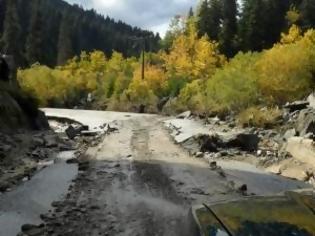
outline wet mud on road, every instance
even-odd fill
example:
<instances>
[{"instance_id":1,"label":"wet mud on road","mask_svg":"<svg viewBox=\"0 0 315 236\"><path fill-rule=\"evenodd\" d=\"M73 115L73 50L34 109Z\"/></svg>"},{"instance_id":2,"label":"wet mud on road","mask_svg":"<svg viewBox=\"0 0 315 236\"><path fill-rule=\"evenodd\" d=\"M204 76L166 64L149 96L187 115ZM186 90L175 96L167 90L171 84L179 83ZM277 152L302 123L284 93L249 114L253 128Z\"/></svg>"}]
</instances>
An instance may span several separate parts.
<instances>
[{"instance_id":1,"label":"wet mud on road","mask_svg":"<svg viewBox=\"0 0 315 236\"><path fill-rule=\"evenodd\" d=\"M208 164L204 160L192 158L182 149L173 142L163 125L161 116L143 116L117 122L119 131L106 137L103 143L97 147L89 149L87 154L90 158L89 167L86 171L80 173L65 201L57 203L55 213L47 215L45 231L47 235L152 235L170 236L181 235L194 235L190 228L188 215L191 205L242 198L242 194L231 188L229 178L222 177L219 173L210 170ZM266 193L277 193L279 189L264 186ZM262 188L253 184L252 193ZM256 179L259 175L266 176L262 173L256 173ZM246 171L242 176L244 180ZM298 186L290 186L294 189ZM252 171L251 176L255 176Z\"/></svg>"},{"instance_id":2,"label":"wet mud on road","mask_svg":"<svg viewBox=\"0 0 315 236\"><path fill-rule=\"evenodd\" d=\"M238 193L231 191L226 184L226 180L220 177L217 173L209 171L207 164L202 161L195 160L173 143L157 117L149 117L120 122L119 132L112 134L106 138L100 146L89 150L90 164L88 170L80 173L66 200L57 204L56 212L46 216L47 226L45 230L47 235L171 235L192 235L188 228L188 214L192 204L214 200L225 200L239 197Z\"/></svg>"},{"instance_id":3,"label":"wet mud on road","mask_svg":"<svg viewBox=\"0 0 315 236\"><path fill-rule=\"evenodd\" d=\"M272 176L273 179L265 184L261 179L271 179L269 175L263 172L239 168L233 169L234 164L224 166L225 176L216 171L211 171L207 162L203 159L197 159L192 157L178 145L176 145L163 124L165 118L152 115L135 115L110 113L115 117L115 125L119 130L107 136L98 146L89 148L86 154L87 161L82 160L83 165L79 166L78 176L71 185L68 193L63 200L53 202L54 210L40 216L44 223L43 227L32 229L38 235L86 236L107 235L119 236L132 235L144 236L151 235L162 236L195 235L190 226L189 212L192 205L243 198L243 194L231 186L231 180L235 180L241 184L251 177L248 187L248 194L276 194L283 190L300 188L304 185L295 181L289 184L285 180ZM91 124L95 118L101 124L102 117L106 116L106 112L100 113L101 117L89 115ZM282 183L286 183L284 189L279 189Z\"/></svg>"}]
</instances>

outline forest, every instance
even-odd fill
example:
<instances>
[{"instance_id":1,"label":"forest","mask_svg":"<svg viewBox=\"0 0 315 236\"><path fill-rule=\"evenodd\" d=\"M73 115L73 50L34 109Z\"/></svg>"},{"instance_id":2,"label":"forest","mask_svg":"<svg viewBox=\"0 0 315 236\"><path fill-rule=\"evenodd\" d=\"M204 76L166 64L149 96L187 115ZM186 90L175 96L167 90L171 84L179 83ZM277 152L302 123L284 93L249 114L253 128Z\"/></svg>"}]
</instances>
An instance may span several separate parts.
<instances>
[{"instance_id":1,"label":"forest","mask_svg":"<svg viewBox=\"0 0 315 236\"><path fill-rule=\"evenodd\" d=\"M74 56L79 54L83 51L101 50L109 57L113 50L121 52L125 56L134 56L139 55L139 46L136 39L146 38L148 48L153 51L158 51L160 36L148 31L142 30L119 21L115 21L108 16L105 17L96 13L95 10L83 10L83 8L77 5L71 5L61 0L0 0L0 53L13 55L18 66L22 67L26 67L38 62L44 65L52 66L61 65Z\"/></svg>"},{"instance_id":2,"label":"forest","mask_svg":"<svg viewBox=\"0 0 315 236\"><path fill-rule=\"evenodd\" d=\"M43 63L35 63L31 67L18 71L18 78L23 88L37 97L41 106L60 107L74 107L81 103L82 105L90 93L94 99L87 108L126 111L139 111L144 107L145 112L163 112L169 114L189 110L202 116L219 116L223 118L231 114L237 115L241 124L262 126L267 125L279 116L278 108L288 102L305 97L315 88L315 30L313 30L315 23L315 0L292 1L286 0L243 0L241 4L233 0L202 0L196 10L191 9L186 16L175 16L164 39L160 41L160 51L146 51L145 56L145 78L141 77L141 57L129 56L117 50L110 55L103 50L85 50L65 63L53 68L49 67Z\"/></svg>"}]
</instances>

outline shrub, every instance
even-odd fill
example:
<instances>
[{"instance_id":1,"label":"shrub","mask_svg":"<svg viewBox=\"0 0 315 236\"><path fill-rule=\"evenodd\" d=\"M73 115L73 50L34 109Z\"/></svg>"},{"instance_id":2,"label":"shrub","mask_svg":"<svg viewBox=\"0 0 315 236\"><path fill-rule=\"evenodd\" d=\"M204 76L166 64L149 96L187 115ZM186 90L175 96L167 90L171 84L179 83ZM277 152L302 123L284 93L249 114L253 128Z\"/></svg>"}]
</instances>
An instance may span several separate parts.
<instances>
[{"instance_id":1,"label":"shrub","mask_svg":"<svg viewBox=\"0 0 315 236\"><path fill-rule=\"evenodd\" d=\"M238 123L243 126L246 127L252 127L271 128L275 126L278 122L282 114L281 111L277 108L269 108L251 107L241 112L238 116Z\"/></svg>"},{"instance_id":2,"label":"shrub","mask_svg":"<svg viewBox=\"0 0 315 236\"><path fill-rule=\"evenodd\" d=\"M260 90L267 104L271 105L273 104L282 105L293 100L300 99L309 94L314 83L313 78L315 70L314 66L315 64L315 32L311 31L307 32L304 37L299 37L295 34L300 31L294 30L290 30L291 36L282 35L284 44L277 44L271 49L264 52L256 65L259 78L259 84Z\"/></svg>"},{"instance_id":3,"label":"shrub","mask_svg":"<svg viewBox=\"0 0 315 236\"><path fill-rule=\"evenodd\" d=\"M251 106L258 103L260 96L257 81L257 73L254 68L254 66L260 55L256 53L245 53L247 54L240 53L223 68L218 70L212 78L207 81L206 88L206 105L211 113L226 113L232 111L238 112Z\"/></svg>"}]
</instances>

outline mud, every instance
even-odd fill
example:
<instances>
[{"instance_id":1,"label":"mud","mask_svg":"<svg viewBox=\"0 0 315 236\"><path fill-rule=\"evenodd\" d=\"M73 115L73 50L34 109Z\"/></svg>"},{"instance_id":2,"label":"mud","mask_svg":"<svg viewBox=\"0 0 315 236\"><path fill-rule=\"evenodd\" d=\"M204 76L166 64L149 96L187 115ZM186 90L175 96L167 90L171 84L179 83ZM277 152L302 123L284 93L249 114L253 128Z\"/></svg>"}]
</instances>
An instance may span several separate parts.
<instances>
[{"instance_id":1,"label":"mud","mask_svg":"<svg viewBox=\"0 0 315 236\"><path fill-rule=\"evenodd\" d=\"M248 179L252 179L249 185L249 194L273 194L290 189L301 188L306 185L299 182L289 183L284 179L271 176L264 172L239 168L232 170L224 170L226 177L217 172L209 170L209 164L206 160L193 158L179 146L175 144L163 125L164 118L157 116L129 116L125 119L127 114L116 115L117 119L115 122L119 131L107 136L101 144L87 150L88 162L84 162L84 167L63 201L54 203L55 210L43 216L45 225L40 230L42 235L79 235L159 235L163 236L188 235L194 235L188 226L189 221L188 214L192 205L230 200L245 197L231 183L234 179L236 184L245 184ZM103 117L107 113L102 113Z\"/></svg>"}]
</instances>

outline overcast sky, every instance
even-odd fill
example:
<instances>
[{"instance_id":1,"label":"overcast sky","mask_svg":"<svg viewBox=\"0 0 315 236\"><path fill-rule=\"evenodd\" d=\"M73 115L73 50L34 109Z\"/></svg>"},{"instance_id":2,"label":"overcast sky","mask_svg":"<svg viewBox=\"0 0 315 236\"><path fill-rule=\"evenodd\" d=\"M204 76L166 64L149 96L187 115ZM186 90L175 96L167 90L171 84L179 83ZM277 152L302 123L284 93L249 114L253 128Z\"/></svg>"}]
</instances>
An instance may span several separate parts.
<instances>
[{"instance_id":1,"label":"overcast sky","mask_svg":"<svg viewBox=\"0 0 315 236\"><path fill-rule=\"evenodd\" d=\"M117 20L121 20L129 24L154 31L155 32L159 32L161 36L164 36L166 30L172 17L177 14L187 14L190 7L196 7L198 0L66 0L67 2L71 3L76 3L88 9L93 8L98 12L106 16L107 15Z\"/></svg>"}]
</instances>

